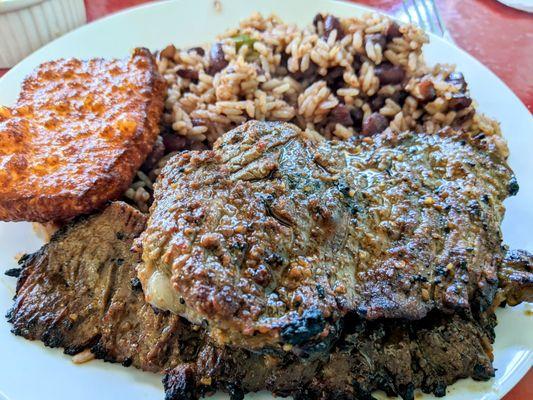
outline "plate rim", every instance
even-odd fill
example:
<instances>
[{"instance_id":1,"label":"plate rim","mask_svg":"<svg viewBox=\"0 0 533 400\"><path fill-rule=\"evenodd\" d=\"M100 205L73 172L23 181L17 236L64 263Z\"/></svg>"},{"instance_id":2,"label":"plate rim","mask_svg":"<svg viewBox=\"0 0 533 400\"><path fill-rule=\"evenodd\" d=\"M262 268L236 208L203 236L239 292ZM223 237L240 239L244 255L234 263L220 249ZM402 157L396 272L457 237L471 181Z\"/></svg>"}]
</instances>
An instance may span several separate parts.
<instances>
[{"instance_id":1,"label":"plate rim","mask_svg":"<svg viewBox=\"0 0 533 400\"><path fill-rule=\"evenodd\" d=\"M19 73L19 70L29 67L34 68L41 63L33 61L42 54L49 52L57 43L68 39L72 35L78 34L84 30L90 29L100 24L106 24L115 18L121 18L126 17L130 14L142 13L147 9L151 9L168 6L169 3L186 3L186 0L168 0L145 3L117 11L83 25L53 40L29 55L19 62L0 78L0 84L11 79ZM533 349L528 349L519 359L512 364L514 372L510 374L500 385L498 393L491 392L488 390L480 394L487 400L503 398L518 382L522 380L533 364ZM483 69L491 75L491 79L498 81L515 101L520 108L519 113L531 115L525 104L521 100L502 79L498 76L487 66L456 44L448 42L442 38L430 32L425 31L432 42L438 42L440 46L452 48L454 52L458 52L470 62L478 68ZM338 4L362 12L369 12L382 14L399 22L405 25L405 22L392 15L372 7L347 0L321 0L325 3ZM2 394L2 390L0 387L0 398ZM533 126L533 116L531 119Z\"/></svg>"}]
</instances>

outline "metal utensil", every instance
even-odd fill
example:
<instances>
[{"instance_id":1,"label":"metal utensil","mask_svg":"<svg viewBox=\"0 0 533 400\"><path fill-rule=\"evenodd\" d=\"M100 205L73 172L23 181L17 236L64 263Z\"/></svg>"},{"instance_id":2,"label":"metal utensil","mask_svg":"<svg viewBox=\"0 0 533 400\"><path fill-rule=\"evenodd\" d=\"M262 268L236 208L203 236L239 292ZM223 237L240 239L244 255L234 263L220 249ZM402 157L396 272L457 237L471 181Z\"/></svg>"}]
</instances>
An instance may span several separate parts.
<instances>
[{"instance_id":1,"label":"metal utensil","mask_svg":"<svg viewBox=\"0 0 533 400\"><path fill-rule=\"evenodd\" d=\"M403 9L410 23L416 24L425 30L433 33L453 43L453 39L447 30L434 0L403 0Z\"/></svg>"}]
</instances>

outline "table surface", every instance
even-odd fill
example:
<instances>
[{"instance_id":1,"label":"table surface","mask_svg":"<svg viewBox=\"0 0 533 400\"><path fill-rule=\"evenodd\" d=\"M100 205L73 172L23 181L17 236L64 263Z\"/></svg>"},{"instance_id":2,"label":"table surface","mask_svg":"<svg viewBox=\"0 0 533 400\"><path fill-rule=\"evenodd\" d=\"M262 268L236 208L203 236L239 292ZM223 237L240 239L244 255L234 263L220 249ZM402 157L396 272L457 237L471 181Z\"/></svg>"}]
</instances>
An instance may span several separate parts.
<instances>
[{"instance_id":1,"label":"table surface","mask_svg":"<svg viewBox=\"0 0 533 400\"><path fill-rule=\"evenodd\" d=\"M533 111L533 80L530 75L533 70L533 15L507 7L494 0L436 0L444 21L456 44L471 54L489 68L505 82L531 111ZM85 0L88 21L92 21L106 15L116 12L125 8L149 2L149 0ZM506 396L503 400L518 400L533 399L533 370L530 370L524 379ZM357 2L375 7L394 15L400 13L402 9L401 0L359 0ZM0 70L0 76L6 71Z\"/></svg>"}]
</instances>

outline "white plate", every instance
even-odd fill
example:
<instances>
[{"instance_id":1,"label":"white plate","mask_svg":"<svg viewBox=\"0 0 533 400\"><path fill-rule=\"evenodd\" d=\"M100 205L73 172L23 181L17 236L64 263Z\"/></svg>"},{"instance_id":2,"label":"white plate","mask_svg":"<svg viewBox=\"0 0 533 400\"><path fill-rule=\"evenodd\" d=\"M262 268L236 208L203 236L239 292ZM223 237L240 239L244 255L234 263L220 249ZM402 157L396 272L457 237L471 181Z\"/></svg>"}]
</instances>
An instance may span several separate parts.
<instances>
[{"instance_id":1,"label":"white plate","mask_svg":"<svg viewBox=\"0 0 533 400\"><path fill-rule=\"evenodd\" d=\"M502 3L510 7L524 11L528 12L533 13L533 0L498 0Z\"/></svg>"},{"instance_id":2,"label":"white plate","mask_svg":"<svg viewBox=\"0 0 533 400\"><path fill-rule=\"evenodd\" d=\"M133 47L144 46L153 49L161 48L171 42L184 47L207 42L254 11L277 14L287 21L304 25L309 23L318 11L327 11L340 16L359 15L368 10L353 4L323 0L310 2L306 0L223 0L221 13L215 12L212 0L174 1L146 5L108 17L83 27L49 44L20 63L0 80L0 104L11 104L16 100L22 78L41 62L61 57L87 58L92 56L117 57L126 56ZM75 365L59 350L53 350L11 335L5 318L0 318L0 399L18 400L45 399L65 400L74 398L78 400L107 399L163 399L163 394L159 376L97 361L80 366ZM456 63L465 74L474 97L482 111L500 120L511 149L511 163L521 186L520 194L505 203L508 209L503 225L504 239L511 247L533 250L533 236L530 231L533 224L533 158L530 154L533 148L533 121L528 111L512 92L495 75L466 53L436 37L432 37L425 51L428 62ZM533 319L526 315L526 309L531 309L531 304L526 304L516 308L498 311L499 322L495 347L496 379L481 383L464 379L448 389L448 400L482 399L489 400L500 398L513 387L532 365L533 355ZM40 245L29 224L0 223L0 272L14 266L14 256L19 253L36 250ZM0 310L5 311L10 307L16 281L1 274L0 279ZM260 393L246 397L252 399L270 399L271 395Z\"/></svg>"}]
</instances>

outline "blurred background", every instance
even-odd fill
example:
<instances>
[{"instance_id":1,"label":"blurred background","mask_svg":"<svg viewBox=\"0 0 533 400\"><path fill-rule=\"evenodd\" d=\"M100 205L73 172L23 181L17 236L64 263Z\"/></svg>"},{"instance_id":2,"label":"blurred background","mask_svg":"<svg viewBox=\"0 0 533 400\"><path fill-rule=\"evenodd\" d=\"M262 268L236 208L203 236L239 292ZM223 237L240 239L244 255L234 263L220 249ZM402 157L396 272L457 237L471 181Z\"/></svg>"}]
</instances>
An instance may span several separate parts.
<instances>
[{"instance_id":1,"label":"blurred background","mask_svg":"<svg viewBox=\"0 0 533 400\"><path fill-rule=\"evenodd\" d=\"M434 17L428 18L434 6L447 33L446 39L454 42L488 67L506 83L532 112L533 108L533 80L531 76L533 67L533 0L359 0L354 2L374 7L408 22L408 13L413 19L428 30L439 21ZM126 8L150 2L150 0L0 0L0 77L11 66L43 44L88 21L89 22ZM15 13L26 7L26 17L31 27L37 9L42 9L43 19L49 19L49 27L44 26L20 32L22 18ZM10 27L10 13L12 23Z\"/></svg>"}]
</instances>

